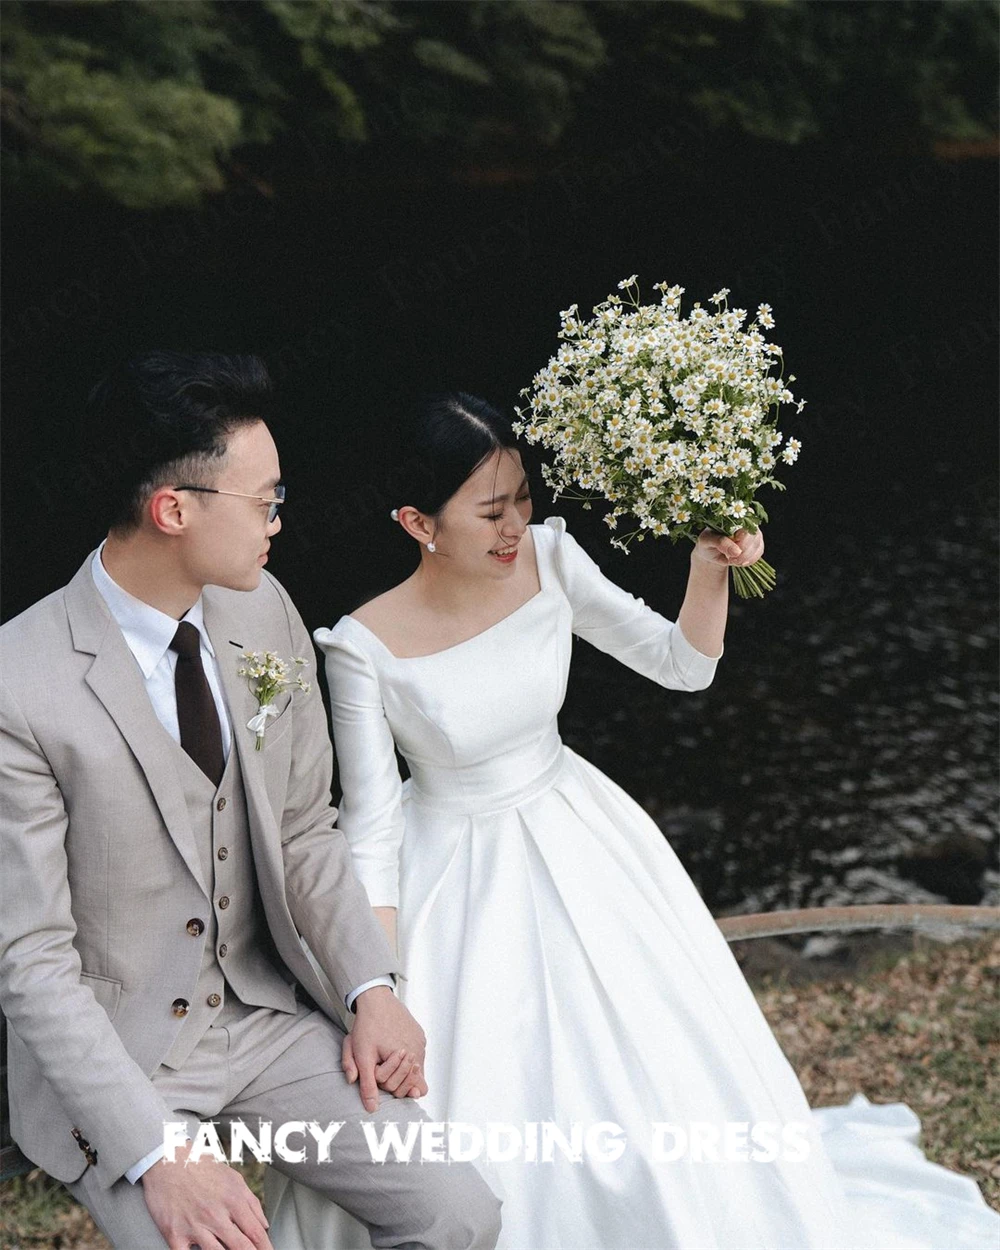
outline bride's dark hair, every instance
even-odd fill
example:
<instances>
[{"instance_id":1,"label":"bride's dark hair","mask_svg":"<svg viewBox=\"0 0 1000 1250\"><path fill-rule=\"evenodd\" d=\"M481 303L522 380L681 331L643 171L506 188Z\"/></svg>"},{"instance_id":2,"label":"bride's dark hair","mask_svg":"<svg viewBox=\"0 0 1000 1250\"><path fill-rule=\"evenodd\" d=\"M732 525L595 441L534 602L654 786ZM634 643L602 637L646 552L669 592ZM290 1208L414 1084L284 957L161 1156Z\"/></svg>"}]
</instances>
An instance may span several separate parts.
<instances>
[{"instance_id":1,"label":"bride's dark hair","mask_svg":"<svg viewBox=\"0 0 1000 1250\"><path fill-rule=\"evenodd\" d=\"M436 516L470 476L499 449L515 449L517 445L511 422L486 401L464 391L423 394L412 407L403 432L404 449L396 482L398 502L415 507L425 515Z\"/></svg>"}]
</instances>

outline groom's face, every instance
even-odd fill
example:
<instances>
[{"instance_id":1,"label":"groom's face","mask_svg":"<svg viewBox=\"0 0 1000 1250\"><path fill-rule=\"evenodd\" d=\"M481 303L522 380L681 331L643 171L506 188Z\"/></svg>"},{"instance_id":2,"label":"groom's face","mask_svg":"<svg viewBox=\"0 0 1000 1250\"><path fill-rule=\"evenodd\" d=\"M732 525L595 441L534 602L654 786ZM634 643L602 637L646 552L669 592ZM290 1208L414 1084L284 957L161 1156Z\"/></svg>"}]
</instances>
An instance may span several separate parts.
<instances>
[{"instance_id":1,"label":"groom's face","mask_svg":"<svg viewBox=\"0 0 1000 1250\"><path fill-rule=\"evenodd\" d=\"M271 540L281 527L280 513L270 524L267 520L269 504L251 496L271 498L280 479L279 459L275 443L265 423L260 421L236 429L228 438L226 456L210 483L218 490L235 494L198 494L196 506L189 514L190 522L185 557L192 578L203 584L213 584L236 590L253 590L259 585Z\"/></svg>"}]
</instances>

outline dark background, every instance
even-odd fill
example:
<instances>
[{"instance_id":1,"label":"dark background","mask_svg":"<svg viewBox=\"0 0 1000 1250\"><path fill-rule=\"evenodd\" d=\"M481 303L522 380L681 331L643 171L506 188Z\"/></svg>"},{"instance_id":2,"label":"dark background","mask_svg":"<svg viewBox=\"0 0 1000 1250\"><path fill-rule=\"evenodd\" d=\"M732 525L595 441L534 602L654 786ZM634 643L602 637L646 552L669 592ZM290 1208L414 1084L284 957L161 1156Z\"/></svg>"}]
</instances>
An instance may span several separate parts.
<instances>
[{"instance_id":1,"label":"dark background","mask_svg":"<svg viewBox=\"0 0 1000 1250\"><path fill-rule=\"evenodd\" d=\"M290 496L268 568L289 588L310 628L325 625L410 572L414 556L387 514L396 503L386 429L407 398L423 388L471 390L509 412L557 345L558 311L577 301L584 313L635 272L646 303L660 279L686 287L682 311L727 285L731 307L771 303L801 416L789 405L780 427L804 443L799 462L781 469L788 492L768 497L767 553L780 581L766 601L733 601L724 657L712 688L693 696L660 690L580 643L562 726L566 740L639 798L671 839L715 912L855 901L996 901L997 165L995 145L951 145L900 129L895 88L861 92L805 141L749 133L648 91L638 98L610 71L582 96L558 143L524 153L414 147L405 134L353 151L294 127L277 146L250 148L250 175L230 164L224 186L192 205L131 206L86 180L70 192L24 181L24 152L4 218L4 620L65 583L100 539L102 450L89 435L81 405L88 388L117 357L148 346L253 351L269 361L284 408L273 427ZM552 500L534 472L535 521L559 512L609 576L672 618L683 594L689 549L649 540L627 557L609 547L600 512ZM764 56L764 46L733 38L726 48L733 65Z\"/></svg>"}]
</instances>

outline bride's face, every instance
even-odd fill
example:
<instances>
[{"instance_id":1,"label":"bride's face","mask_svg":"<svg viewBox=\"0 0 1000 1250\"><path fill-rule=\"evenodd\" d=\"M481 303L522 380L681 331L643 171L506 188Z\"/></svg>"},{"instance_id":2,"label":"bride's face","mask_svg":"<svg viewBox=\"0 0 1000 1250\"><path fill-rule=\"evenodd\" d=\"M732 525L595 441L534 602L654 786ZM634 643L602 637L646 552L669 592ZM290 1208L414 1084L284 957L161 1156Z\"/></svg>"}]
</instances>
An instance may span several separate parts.
<instances>
[{"instance_id":1,"label":"bride's face","mask_svg":"<svg viewBox=\"0 0 1000 1250\"><path fill-rule=\"evenodd\" d=\"M512 449L500 449L481 465L449 500L439 515L436 540L437 553L448 556L453 569L477 576L511 577L515 571L520 541L531 518L532 506L528 483L519 452Z\"/></svg>"}]
</instances>

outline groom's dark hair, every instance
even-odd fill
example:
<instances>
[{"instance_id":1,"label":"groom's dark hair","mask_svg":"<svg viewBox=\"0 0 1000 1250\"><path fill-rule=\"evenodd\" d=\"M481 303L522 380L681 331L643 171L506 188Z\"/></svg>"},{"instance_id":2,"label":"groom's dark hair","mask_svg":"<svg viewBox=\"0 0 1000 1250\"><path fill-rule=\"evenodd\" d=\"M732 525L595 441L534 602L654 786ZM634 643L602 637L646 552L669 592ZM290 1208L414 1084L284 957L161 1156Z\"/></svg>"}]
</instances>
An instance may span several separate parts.
<instances>
[{"instance_id":1,"label":"groom's dark hair","mask_svg":"<svg viewBox=\"0 0 1000 1250\"><path fill-rule=\"evenodd\" d=\"M141 353L122 362L92 388L87 400L88 434L100 444L105 467L103 491L109 529L128 532L140 526L144 502L159 487L184 482L210 486L226 452L228 436L239 426L271 418L274 408L272 383L264 362L256 356L157 350Z\"/></svg>"}]
</instances>

